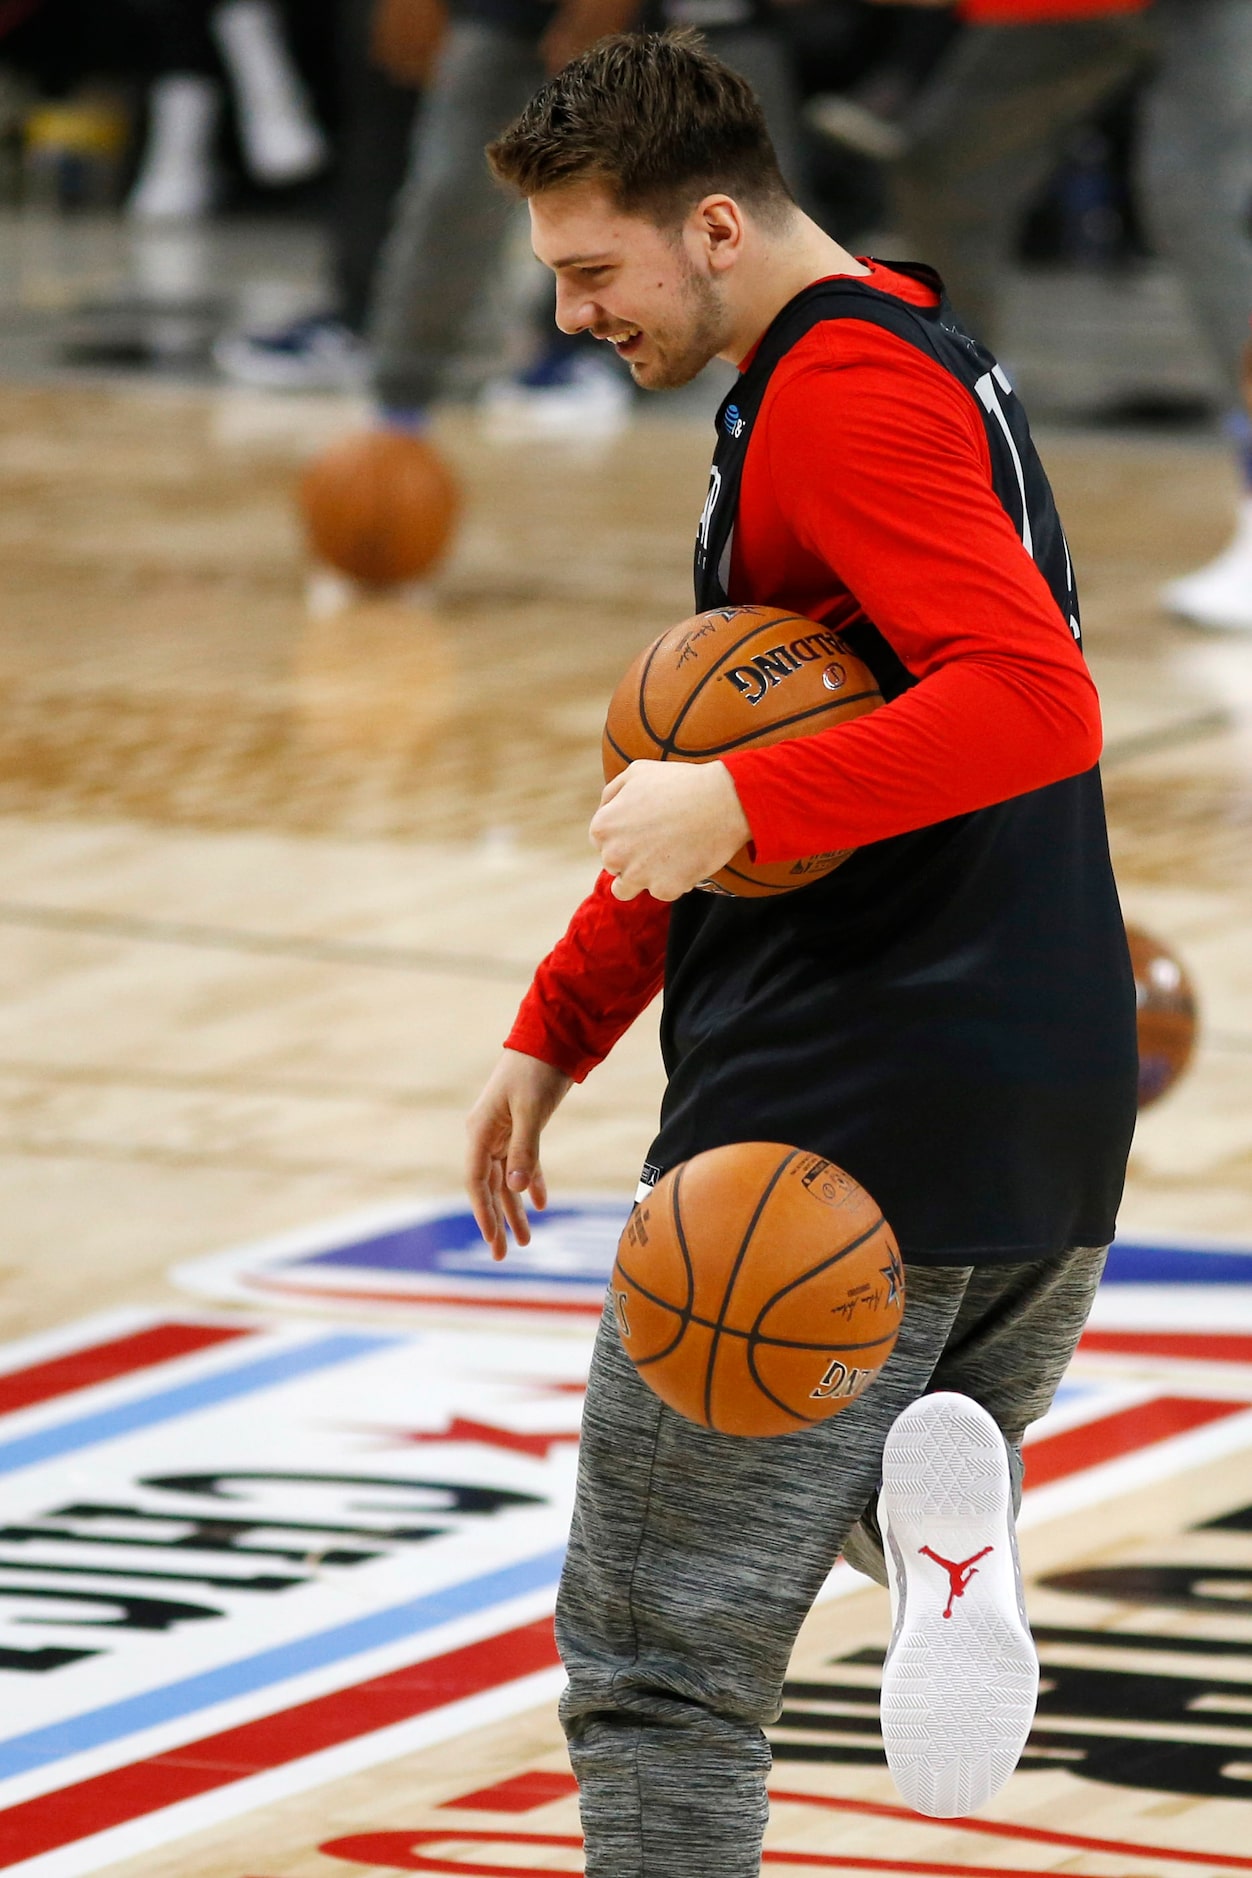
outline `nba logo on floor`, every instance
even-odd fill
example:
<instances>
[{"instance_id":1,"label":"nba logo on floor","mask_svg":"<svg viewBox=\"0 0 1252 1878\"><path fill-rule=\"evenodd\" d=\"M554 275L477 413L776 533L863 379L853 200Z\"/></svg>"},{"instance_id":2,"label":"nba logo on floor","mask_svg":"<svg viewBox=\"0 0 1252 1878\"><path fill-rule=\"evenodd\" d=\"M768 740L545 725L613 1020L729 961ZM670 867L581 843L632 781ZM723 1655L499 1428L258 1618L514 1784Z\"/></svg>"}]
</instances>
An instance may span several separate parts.
<instances>
[{"instance_id":1,"label":"nba logo on floor","mask_svg":"<svg viewBox=\"0 0 1252 1878\"><path fill-rule=\"evenodd\" d=\"M223 1253L178 1268L177 1279L190 1290L217 1300L283 1302L335 1309L350 1305L375 1307L387 1311L441 1306L524 1312L529 1320L546 1315L568 1320L594 1318L600 1311L617 1244L631 1206L628 1200L599 1197L569 1199L533 1216L531 1244L511 1247L506 1262L494 1262L466 1205L451 1201L379 1209Z\"/></svg>"}]
</instances>

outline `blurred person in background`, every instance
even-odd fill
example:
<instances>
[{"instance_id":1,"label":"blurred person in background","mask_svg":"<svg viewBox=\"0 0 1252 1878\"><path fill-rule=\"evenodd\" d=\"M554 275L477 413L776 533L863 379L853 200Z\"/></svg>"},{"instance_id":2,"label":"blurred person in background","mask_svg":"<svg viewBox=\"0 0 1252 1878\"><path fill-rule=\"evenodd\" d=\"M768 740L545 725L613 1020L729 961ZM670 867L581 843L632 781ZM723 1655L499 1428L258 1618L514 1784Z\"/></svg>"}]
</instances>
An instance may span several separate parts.
<instances>
[{"instance_id":1,"label":"blurred person in background","mask_svg":"<svg viewBox=\"0 0 1252 1878\"><path fill-rule=\"evenodd\" d=\"M464 341L467 327L500 266L515 206L492 181L483 154L485 144L522 109L544 79L602 36L635 24L641 0L454 0L378 273L369 330L373 392L384 422L420 427ZM615 362L597 356L593 343L552 334L551 319L544 317L548 336L524 371L486 388L485 408L498 424L558 431L611 431L627 420L630 388ZM797 108L787 55L760 0L667 0L666 22L699 25L716 53L751 81L763 103L785 173L798 182ZM420 16L428 0L410 0Z\"/></svg>"},{"instance_id":2,"label":"blurred person in background","mask_svg":"<svg viewBox=\"0 0 1252 1878\"><path fill-rule=\"evenodd\" d=\"M1200 331L1208 342L1230 396L1243 488L1232 543L1213 563L1167 586L1161 598L1167 609L1195 623L1219 629L1252 631L1252 428L1241 396L1243 359L1252 294L1252 3L1248 0L958 0L965 26L919 99L896 176L897 217L909 239L942 274L954 305L971 329L995 348L1001 286L1025 209L1060 158L1070 133L1137 77L1153 74L1145 95L1138 169L1143 219L1164 258L1175 267ZM952 0L873 0L876 5L946 6Z\"/></svg>"},{"instance_id":3,"label":"blurred person in background","mask_svg":"<svg viewBox=\"0 0 1252 1878\"><path fill-rule=\"evenodd\" d=\"M272 327L223 333L213 348L218 368L235 381L271 390L346 390L365 383L368 353L364 339L373 282L397 192L403 180L416 113L446 19L443 0L339 0L335 27L340 106L334 179L326 221L330 295L329 302L298 318Z\"/></svg>"},{"instance_id":4,"label":"blurred person in background","mask_svg":"<svg viewBox=\"0 0 1252 1878\"><path fill-rule=\"evenodd\" d=\"M1060 163L1071 135L1149 67L1154 42L1147 18L1149 0L957 0L956 9L964 24L913 105L906 141L893 177L896 215L902 231L943 277L949 297L964 323L995 349L1003 284L1027 209ZM874 0L879 6L948 7L954 0Z\"/></svg>"},{"instance_id":5,"label":"blurred person in background","mask_svg":"<svg viewBox=\"0 0 1252 1878\"><path fill-rule=\"evenodd\" d=\"M442 390L502 264L513 206L495 184L485 162L483 147L551 71L595 38L633 20L639 0L452 0L449 17L436 20L424 0L393 0L395 13L409 13L411 55L419 57L423 36L430 42L431 81L375 279L368 329L373 393L383 422L419 428ZM579 357L551 363L543 390L574 391L591 409L592 421L618 422L627 393L616 377L603 378Z\"/></svg>"},{"instance_id":6,"label":"blurred person in background","mask_svg":"<svg viewBox=\"0 0 1252 1878\"><path fill-rule=\"evenodd\" d=\"M1252 304L1252 5L1249 0L1157 0L1155 14L1161 48L1159 72L1145 99L1144 135L1140 163L1143 217L1161 252L1177 267L1196 321L1219 368L1230 400L1228 427L1237 448L1241 486L1233 537L1225 551L1205 567L1166 586L1161 597L1166 609L1190 622L1213 629L1252 632L1252 428L1245 393L1249 310Z\"/></svg>"},{"instance_id":7,"label":"blurred person in background","mask_svg":"<svg viewBox=\"0 0 1252 1878\"><path fill-rule=\"evenodd\" d=\"M319 174L329 160L329 145L315 115L303 80L287 44L282 16L271 0L131 0L150 16L157 47L157 71L149 91L147 140L127 207L138 219L185 220L204 216L214 204L217 184L215 145L224 97L222 75L226 79L234 109L240 147L249 175L264 186L286 186Z\"/></svg>"},{"instance_id":8,"label":"blurred person in background","mask_svg":"<svg viewBox=\"0 0 1252 1878\"><path fill-rule=\"evenodd\" d=\"M807 9L805 51L821 45L838 50L850 71L844 80L810 90L803 113L809 125L825 140L877 163L898 159L907 148L907 119L914 100L958 29L951 5L876 5L867 0L824 0L820 6Z\"/></svg>"}]
</instances>

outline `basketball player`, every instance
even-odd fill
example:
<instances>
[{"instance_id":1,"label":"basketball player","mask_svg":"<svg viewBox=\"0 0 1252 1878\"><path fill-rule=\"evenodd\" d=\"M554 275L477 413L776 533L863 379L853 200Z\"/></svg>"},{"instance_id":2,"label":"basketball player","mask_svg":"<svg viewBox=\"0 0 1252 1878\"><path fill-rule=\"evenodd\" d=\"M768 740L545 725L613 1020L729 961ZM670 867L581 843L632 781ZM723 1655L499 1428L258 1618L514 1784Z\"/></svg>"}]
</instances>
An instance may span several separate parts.
<instances>
[{"instance_id":1,"label":"basketball player","mask_svg":"<svg viewBox=\"0 0 1252 1878\"><path fill-rule=\"evenodd\" d=\"M580 1786L589 1878L754 1878L766 1815L767 1742L795 1634L839 1551L883 1582L885 1538L898 1621L884 1674L883 1734L898 1785L919 1809L959 1814L989 1798L1013 1767L1033 1715L1035 1665L1014 1569L1012 1521L1024 1428L1047 1408L1085 1322L1114 1224L1136 1104L1133 986L1109 860L1097 765L1100 731L1064 536L1019 403L993 359L958 328L929 270L856 259L805 217L787 194L752 92L693 39L680 34L607 39L558 74L489 150L497 175L529 198L535 250L556 274L559 324L611 343L643 387L680 386L717 355L741 368L723 408L696 552L696 604L777 603L836 627L875 672L889 702L870 716L810 737L699 766L637 762L607 788L591 827L606 869L536 978L468 1127L467 1186L494 1254L529 1238L521 1197L545 1204L538 1137L571 1083L587 1074L663 984L662 1044L669 1080L644 1179L713 1146L758 1138L819 1150L863 1181L895 1228L907 1263L907 1302L897 1349L868 1391L828 1423L775 1440L713 1435L667 1410L634 1372L606 1315L593 1359L557 1636L570 1679L561 1712ZM762 862L854 847L841 869L785 897L738 901L692 890L749 838Z\"/></svg>"}]
</instances>

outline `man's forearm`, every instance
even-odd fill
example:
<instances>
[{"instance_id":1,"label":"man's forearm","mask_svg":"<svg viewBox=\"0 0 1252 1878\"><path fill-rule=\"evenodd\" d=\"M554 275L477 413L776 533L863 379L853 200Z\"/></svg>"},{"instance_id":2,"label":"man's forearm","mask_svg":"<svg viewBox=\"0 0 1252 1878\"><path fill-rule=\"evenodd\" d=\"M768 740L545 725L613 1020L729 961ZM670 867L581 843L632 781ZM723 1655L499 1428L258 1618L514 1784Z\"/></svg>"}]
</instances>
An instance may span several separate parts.
<instances>
[{"instance_id":1,"label":"man's forearm","mask_svg":"<svg viewBox=\"0 0 1252 1878\"><path fill-rule=\"evenodd\" d=\"M565 934L540 965L505 1041L506 1047L540 1059L576 1081L583 1081L659 992L663 981L670 908L644 894L626 904L612 897L612 877L602 873L593 890L576 911Z\"/></svg>"}]
</instances>

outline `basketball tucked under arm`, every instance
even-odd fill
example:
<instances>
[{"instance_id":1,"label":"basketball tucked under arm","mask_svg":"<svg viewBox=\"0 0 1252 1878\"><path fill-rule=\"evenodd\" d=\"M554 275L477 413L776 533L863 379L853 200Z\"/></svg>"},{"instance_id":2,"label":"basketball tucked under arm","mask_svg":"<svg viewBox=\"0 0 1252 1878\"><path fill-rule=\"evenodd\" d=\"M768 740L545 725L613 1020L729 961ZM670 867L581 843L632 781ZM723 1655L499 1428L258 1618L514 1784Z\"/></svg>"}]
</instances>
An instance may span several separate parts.
<instances>
[{"instance_id":1,"label":"basketball tucked under arm","mask_svg":"<svg viewBox=\"0 0 1252 1878\"><path fill-rule=\"evenodd\" d=\"M840 321L824 356L808 351L763 407L744 479L736 560L751 591L778 591L839 627L845 621L817 604L824 590L831 605L859 606L921 684L872 716L801 741L727 758L762 863L823 849L858 846L989 805L1083 771L1098 759L1101 732L1096 691L1070 629L992 489L982 422L969 396L943 369L891 335L855 321Z\"/></svg>"}]
</instances>

